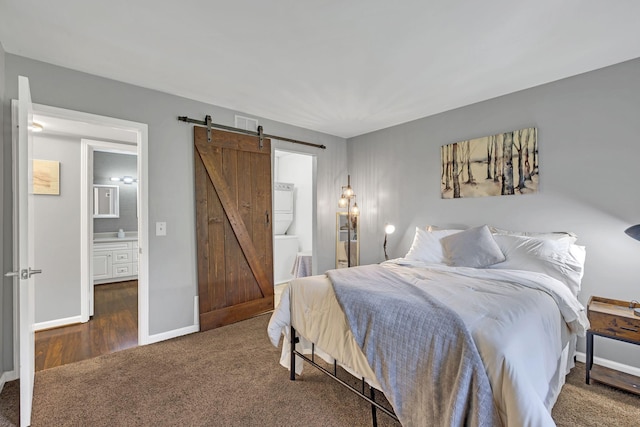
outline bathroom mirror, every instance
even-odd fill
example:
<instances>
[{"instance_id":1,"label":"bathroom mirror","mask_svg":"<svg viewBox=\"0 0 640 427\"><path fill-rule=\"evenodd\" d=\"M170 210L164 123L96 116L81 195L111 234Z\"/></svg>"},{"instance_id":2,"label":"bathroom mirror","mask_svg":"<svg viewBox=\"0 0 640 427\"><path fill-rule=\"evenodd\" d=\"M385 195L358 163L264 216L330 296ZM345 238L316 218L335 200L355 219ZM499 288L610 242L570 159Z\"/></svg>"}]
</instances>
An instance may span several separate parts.
<instances>
[{"instance_id":1,"label":"bathroom mirror","mask_svg":"<svg viewBox=\"0 0 640 427\"><path fill-rule=\"evenodd\" d=\"M93 215L94 218L119 218L119 187L116 185L93 185L94 206Z\"/></svg>"},{"instance_id":2,"label":"bathroom mirror","mask_svg":"<svg viewBox=\"0 0 640 427\"><path fill-rule=\"evenodd\" d=\"M337 212L336 219L336 268L345 268L359 265L359 241L360 229L359 216L352 214L350 217L351 221L350 228L349 225L347 212ZM348 257L349 247L350 245L350 257L351 261L349 266Z\"/></svg>"}]
</instances>

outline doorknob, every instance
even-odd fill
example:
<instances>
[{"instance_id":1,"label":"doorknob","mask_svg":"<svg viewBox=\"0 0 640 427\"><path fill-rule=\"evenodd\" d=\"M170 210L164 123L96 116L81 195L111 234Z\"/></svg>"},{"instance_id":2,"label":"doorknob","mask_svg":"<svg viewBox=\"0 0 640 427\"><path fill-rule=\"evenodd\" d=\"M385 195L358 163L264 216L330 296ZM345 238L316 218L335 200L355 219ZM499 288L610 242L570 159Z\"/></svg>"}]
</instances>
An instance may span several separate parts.
<instances>
[{"instance_id":1,"label":"doorknob","mask_svg":"<svg viewBox=\"0 0 640 427\"><path fill-rule=\"evenodd\" d=\"M27 269L23 269L19 271L21 272L7 272L4 277L12 277L20 275L21 280L25 280L31 277L32 275L37 274L41 274L43 270L39 269L31 269L30 267Z\"/></svg>"}]
</instances>

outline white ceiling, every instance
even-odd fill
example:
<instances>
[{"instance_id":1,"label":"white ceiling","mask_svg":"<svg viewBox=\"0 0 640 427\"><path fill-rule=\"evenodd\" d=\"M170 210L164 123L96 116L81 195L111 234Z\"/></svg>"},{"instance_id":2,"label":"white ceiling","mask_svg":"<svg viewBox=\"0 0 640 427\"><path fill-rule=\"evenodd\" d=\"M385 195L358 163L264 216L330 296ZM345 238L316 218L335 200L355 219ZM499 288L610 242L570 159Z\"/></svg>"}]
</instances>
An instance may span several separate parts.
<instances>
[{"instance_id":1,"label":"white ceiling","mask_svg":"<svg viewBox=\"0 0 640 427\"><path fill-rule=\"evenodd\" d=\"M628 60L640 57L640 1L634 0L404 0L400 1L378 0L183 0L179 1L125 0L98 1L74 0L0 0L0 40L7 52L299 126L343 137L350 137Z\"/></svg>"}]
</instances>

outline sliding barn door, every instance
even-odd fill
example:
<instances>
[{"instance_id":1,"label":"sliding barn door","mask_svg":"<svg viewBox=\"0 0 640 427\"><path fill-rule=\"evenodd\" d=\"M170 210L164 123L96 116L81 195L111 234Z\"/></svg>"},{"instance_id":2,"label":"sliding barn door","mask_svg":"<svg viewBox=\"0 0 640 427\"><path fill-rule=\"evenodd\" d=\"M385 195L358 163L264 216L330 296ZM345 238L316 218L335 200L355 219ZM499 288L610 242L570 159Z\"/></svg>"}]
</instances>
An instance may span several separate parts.
<instances>
[{"instance_id":1,"label":"sliding barn door","mask_svg":"<svg viewBox=\"0 0 640 427\"><path fill-rule=\"evenodd\" d=\"M273 280L271 172L271 155L270 140L264 138L262 148L257 137L215 130L211 130L211 142L207 140L207 128L194 127L195 153L195 176L199 302L201 331L240 321L273 309Z\"/></svg>"}]
</instances>

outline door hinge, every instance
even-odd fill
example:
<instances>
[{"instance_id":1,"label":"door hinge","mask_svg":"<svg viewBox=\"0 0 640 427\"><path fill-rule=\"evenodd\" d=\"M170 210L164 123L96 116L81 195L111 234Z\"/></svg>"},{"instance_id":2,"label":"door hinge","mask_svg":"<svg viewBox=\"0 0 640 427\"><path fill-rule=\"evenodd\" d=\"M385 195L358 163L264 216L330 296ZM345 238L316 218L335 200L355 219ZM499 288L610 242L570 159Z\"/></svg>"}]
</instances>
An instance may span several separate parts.
<instances>
[{"instance_id":1,"label":"door hinge","mask_svg":"<svg viewBox=\"0 0 640 427\"><path fill-rule=\"evenodd\" d=\"M263 148L263 140L264 138L263 133L263 129L261 125L259 125L257 129L258 133L259 141L259 149L262 150Z\"/></svg>"}]
</instances>

